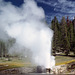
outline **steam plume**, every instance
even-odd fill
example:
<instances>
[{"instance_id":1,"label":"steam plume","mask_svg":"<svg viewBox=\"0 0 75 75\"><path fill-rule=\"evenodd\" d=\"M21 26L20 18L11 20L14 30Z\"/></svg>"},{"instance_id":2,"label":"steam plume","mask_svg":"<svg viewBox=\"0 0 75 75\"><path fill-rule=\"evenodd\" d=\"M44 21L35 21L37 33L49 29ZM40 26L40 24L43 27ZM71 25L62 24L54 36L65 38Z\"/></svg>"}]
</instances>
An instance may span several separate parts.
<instances>
[{"instance_id":1,"label":"steam plume","mask_svg":"<svg viewBox=\"0 0 75 75\"><path fill-rule=\"evenodd\" d=\"M55 65L55 61L53 56L51 56L51 44L53 35L53 31L49 28L48 27L45 23L44 21L45 17L45 16L44 12L42 8L37 6L36 2L33 0L25 0L23 5L21 7L17 7L13 5L9 2L10 3L7 3L1 0L0 3L0 27L4 30L2 31L6 31L7 34L12 37L16 39L16 43L15 44L12 48L12 49L9 50L10 53L17 52L17 53L22 52L21 50L23 49L18 50L20 49L15 49L14 51L13 47L16 46L16 47L20 45L20 48L25 47L25 48L30 50L33 54L32 56L35 61L36 64L41 65L42 65L47 68L51 68ZM24 51L23 54L25 55Z\"/></svg>"}]
</instances>

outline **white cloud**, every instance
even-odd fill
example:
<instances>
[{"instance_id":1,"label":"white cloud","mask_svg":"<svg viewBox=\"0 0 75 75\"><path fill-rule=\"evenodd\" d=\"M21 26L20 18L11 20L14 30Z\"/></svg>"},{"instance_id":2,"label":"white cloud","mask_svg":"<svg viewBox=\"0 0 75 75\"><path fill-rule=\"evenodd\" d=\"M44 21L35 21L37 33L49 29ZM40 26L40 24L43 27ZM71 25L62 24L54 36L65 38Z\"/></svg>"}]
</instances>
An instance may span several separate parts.
<instances>
[{"instance_id":1,"label":"white cloud","mask_svg":"<svg viewBox=\"0 0 75 75\"><path fill-rule=\"evenodd\" d=\"M66 0L58 0L58 2L62 3L66 2Z\"/></svg>"},{"instance_id":2,"label":"white cloud","mask_svg":"<svg viewBox=\"0 0 75 75\"><path fill-rule=\"evenodd\" d=\"M56 11L66 13L75 13L75 1L71 1L63 0L56 0L58 1L54 0L48 0L50 1L42 0L37 0L37 2L40 2L46 4L50 6L53 6L54 7L54 11Z\"/></svg>"}]
</instances>

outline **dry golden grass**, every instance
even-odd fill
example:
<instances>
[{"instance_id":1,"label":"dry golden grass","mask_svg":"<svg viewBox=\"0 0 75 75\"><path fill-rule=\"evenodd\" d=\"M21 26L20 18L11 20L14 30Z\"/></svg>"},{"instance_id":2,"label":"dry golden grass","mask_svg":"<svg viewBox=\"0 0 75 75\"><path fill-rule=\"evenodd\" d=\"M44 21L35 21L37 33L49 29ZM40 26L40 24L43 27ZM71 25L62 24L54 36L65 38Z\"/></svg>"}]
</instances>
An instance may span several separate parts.
<instances>
[{"instance_id":1,"label":"dry golden grass","mask_svg":"<svg viewBox=\"0 0 75 75\"><path fill-rule=\"evenodd\" d=\"M28 62L14 58L10 61L8 61L4 59L1 60L0 58L0 71L13 68L24 67L28 67L32 66L30 62Z\"/></svg>"},{"instance_id":2,"label":"dry golden grass","mask_svg":"<svg viewBox=\"0 0 75 75\"><path fill-rule=\"evenodd\" d=\"M32 65L29 63L16 62L9 62L11 63L6 62L8 63L0 63L0 71L13 68L23 67L25 67L23 66L28 67Z\"/></svg>"},{"instance_id":3,"label":"dry golden grass","mask_svg":"<svg viewBox=\"0 0 75 75\"><path fill-rule=\"evenodd\" d=\"M55 64L56 66L59 65L69 64L70 63L75 62L75 60L68 60L70 61L60 62L62 63L57 63Z\"/></svg>"}]
</instances>

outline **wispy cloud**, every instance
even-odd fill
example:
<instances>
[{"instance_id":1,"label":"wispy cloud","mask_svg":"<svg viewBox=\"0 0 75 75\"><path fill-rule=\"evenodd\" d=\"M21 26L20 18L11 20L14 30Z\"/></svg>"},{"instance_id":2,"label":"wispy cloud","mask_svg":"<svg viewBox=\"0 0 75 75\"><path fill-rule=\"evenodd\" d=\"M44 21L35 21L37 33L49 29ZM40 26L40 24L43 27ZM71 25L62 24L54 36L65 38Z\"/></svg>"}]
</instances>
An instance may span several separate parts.
<instances>
[{"instance_id":1,"label":"wispy cloud","mask_svg":"<svg viewBox=\"0 0 75 75\"><path fill-rule=\"evenodd\" d=\"M50 6L56 6L57 4L57 2L50 0L45 1L47 0L35 0L38 2L46 4Z\"/></svg>"},{"instance_id":2,"label":"wispy cloud","mask_svg":"<svg viewBox=\"0 0 75 75\"><path fill-rule=\"evenodd\" d=\"M37 0L37 2L40 2L46 4L50 6L53 6L54 7L54 11L56 11L66 13L75 13L75 1L62 0L46 0L48 1L44 0Z\"/></svg>"},{"instance_id":3,"label":"wispy cloud","mask_svg":"<svg viewBox=\"0 0 75 75\"><path fill-rule=\"evenodd\" d=\"M63 15L64 17L65 15L65 19L68 15L71 20L72 20L75 14L75 1L69 0L36 0L37 2L45 4L49 6L51 7L49 8L53 7L54 10L52 12L48 12L46 15L46 19L50 24L51 20L54 18L55 15L60 22ZM49 14L48 15L48 13L49 13Z\"/></svg>"}]
</instances>

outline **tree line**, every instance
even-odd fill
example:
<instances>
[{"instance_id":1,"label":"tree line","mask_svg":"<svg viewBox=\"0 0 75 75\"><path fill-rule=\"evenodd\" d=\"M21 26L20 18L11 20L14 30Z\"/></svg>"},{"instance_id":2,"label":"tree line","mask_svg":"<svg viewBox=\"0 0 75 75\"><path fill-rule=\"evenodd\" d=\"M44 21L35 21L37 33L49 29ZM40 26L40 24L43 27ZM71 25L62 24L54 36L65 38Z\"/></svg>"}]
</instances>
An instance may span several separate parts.
<instances>
[{"instance_id":1,"label":"tree line","mask_svg":"<svg viewBox=\"0 0 75 75\"><path fill-rule=\"evenodd\" d=\"M15 42L15 39L14 38L10 38L10 39L7 40L9 41L5 41L1 39L0 40L0 56L1 58L5 57L9 57L8 50Z\"/></svg>"},{"instance_id":2,"label":"tree line","mask_svg":"<svg viewBox=\"0 0 75 75\"><path fill-rule=\"evenodd\" d=\"M54 54L57 52L62 52L66 54L67 55L71 52L73 52L75 55L75 16L73 20L70 20L68 17L68 15L66 19L64 18L66 17L62 17L61 21L59 22L56 16L55 16L53 20L51 22L51 28L54 32L53 40L52 45L52 49Z\"/></svg>"}]
</instances>

